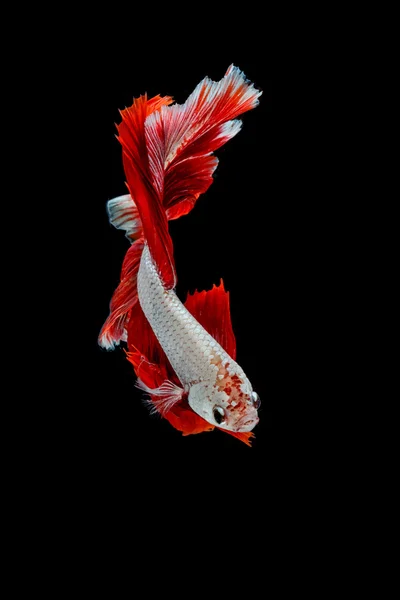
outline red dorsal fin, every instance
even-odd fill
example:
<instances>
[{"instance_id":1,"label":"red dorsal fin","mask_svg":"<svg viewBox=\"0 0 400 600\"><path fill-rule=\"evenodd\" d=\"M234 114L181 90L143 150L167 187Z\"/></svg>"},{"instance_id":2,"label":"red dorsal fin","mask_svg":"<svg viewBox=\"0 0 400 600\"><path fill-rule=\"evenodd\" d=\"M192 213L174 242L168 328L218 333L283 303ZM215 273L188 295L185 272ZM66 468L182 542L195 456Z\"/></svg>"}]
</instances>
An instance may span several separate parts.
<instances>
[{"instance_id":1,"label":"red dorsal fin","mask_svg":"<svg viewBox=\"0 0 400 600\"><path fill-rule=\"evenodd\" d=\"M188 294L185 304L185 306L196 319L224 349L235 361L236 357L236 342L232 326L230 314L229 296L229 292L225 291L222 279L219 286L214 285L212 289L208 291L195 292L193 295Z\"/></svg>"}]
</instances>

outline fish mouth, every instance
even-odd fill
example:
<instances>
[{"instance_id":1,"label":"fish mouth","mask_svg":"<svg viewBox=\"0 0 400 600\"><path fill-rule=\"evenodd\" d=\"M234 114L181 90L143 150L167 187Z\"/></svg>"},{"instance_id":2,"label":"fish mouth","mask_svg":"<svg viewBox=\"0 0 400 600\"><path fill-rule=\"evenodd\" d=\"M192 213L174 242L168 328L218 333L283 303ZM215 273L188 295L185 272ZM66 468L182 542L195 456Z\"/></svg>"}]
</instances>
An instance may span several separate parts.
<instances>
[{"instance_id":1,"label":"fish mouth","mask_svg":"<svg viewBox=\"0 0 400 600\"><path fill-rule=\"evenodd\" d=\"M254 417L249 417L246 415L239 419L235 425L235 431L240 432L246 432L250 431L257 425L259 421L259 417L258 416Z\"/></svg>"}]
</instances>

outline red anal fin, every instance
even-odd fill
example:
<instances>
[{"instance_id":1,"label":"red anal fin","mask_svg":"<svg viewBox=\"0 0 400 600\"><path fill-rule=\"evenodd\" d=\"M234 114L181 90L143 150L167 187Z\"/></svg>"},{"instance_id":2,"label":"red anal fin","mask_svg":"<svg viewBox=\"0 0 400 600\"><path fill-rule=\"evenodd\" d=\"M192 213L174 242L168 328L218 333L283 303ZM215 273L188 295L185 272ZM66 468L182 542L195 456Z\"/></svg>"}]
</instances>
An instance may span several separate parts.
<instances>
[{"instance_id":1,"label":"red anal fin","mask_svg":"<svg viewBox=\"0 0 400 600\"><path fill-rule=\"evenodd\" d=\"M184 436L196 434L214 430L214 426L195 413L189 406L187 403L182 402L177 405L169 412L165 416L165 417L175 429L182 432Z\"/></svg>"},{"instance_id":2,"label":"red anal fin","mask_svg":"<svg viewBox=\"0 0 400 600\"><path fill-rule=\"evenodd\" d=\"M133 366L137 377L149 388L160 388L167 379L179 387L180 383L163 350L144 315L139 303L132 309L128 326L128 347L127 358ZM182 399L171 407L163 416L176 429L181 431L183 435L190 435L212 430L214 427L193 411L188 404L186 399ZM157 411L157 395L154 399L154 407Z\"/></svg>"},{"instance_id":3,"label":"red anal fin","mask_svg":"<svg viewBox=\"0 0 400 600\"><path fill-rule=\"evenodd\" d=\"M125 341L127 324L131 309L138 303L137 284L137 275L140 263L140 259L144 246L143 240L139 239L130 246L125 256L122 268L120 282L112 297L110 304L110 313L106 321L103 326L99 336L99 344L106 349L112 349L119 344L121 340Z\"/></svg>"},{"instance_id":4,"label":"red anal fin","mask_svg":"<svg viewBox=\"0 0 400 600\"><path fill-rule=\"evenodd\" d=\"M133 365L136 375L144 384L150 388L160 386L165 379L165 373L162 367L148 361L148 359L137 349L133 349L126 353L127 359Z\"/></svg>"},{"instance_id":5,"label":"red anal fin","mask_svg":"<svg viewBox=\"0 0 400 600\"><path fill-rule=\"evenodd\" d=\"M201 433L207 431L211 431L214 427L193 411L188 404L186 400L181 400L172 406L169 411L161 415L175 428L185 436L188 435ZM169 371L168 365L162 362L158 365L149 361L146 356L136 349L133 349L126 354L128 359L134 367L135 372L138 378L149 388L155 388L160 387L165 380ZM158 397L150 397L153 403L155 411L158 411L157 401Z\"/></svg>"},{"instance_id":6,"label":"red anal fin","mask_svg":"<svg viewBox=\"0 0 400 600\"><path fill-rule=\"evenodd\" d=\"M135 368L136 375L150 388L156 388L160 386L164 380L169 380L177 385L181 384L180 383L167 357L144 314L139 302L137 302L131 311L129 323L127 327L128 358ZM156 370L152 367L156 365Z\"/></svg>"},{"instance_id":7,"label":"red anal fin","mask_svg":"<svg viewBox=\"0 0 400 600\"><path fill-rule=\"evenodd\" d=\"M236 355L236 342L231 323L229 299L229 292L225 291L222 279L219 286L214 285L212 289L208 291L196 292L192 295L188 294L185 304L185 306L196 319L235 361Z\"/></svg>"}]
</instances>

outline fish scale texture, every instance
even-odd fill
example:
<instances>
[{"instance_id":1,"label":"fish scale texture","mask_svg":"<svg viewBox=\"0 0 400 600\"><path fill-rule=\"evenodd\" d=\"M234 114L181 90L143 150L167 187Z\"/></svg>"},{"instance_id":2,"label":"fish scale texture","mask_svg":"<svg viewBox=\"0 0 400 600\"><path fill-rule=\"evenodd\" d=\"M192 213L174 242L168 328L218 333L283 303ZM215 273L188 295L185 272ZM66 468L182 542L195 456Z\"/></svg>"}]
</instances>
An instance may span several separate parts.
<instances>
[{"instance_id":1,"label":"fish scale texture","mask_svg":"<svg viewBox=\"0 0 400 600\"><path fill-rule=\"evenodd\" d=\"M165 290L152 259L148 246L146 245L142 253L137 281L139 302L144 313L181 383L185 386L201 381L214 386L217 379L218 367L210 362L217 357L229 363L229 374L245 375L241 369L205 329L201 326L180 301L173 290Z\"/></svg>"}]
</instances>

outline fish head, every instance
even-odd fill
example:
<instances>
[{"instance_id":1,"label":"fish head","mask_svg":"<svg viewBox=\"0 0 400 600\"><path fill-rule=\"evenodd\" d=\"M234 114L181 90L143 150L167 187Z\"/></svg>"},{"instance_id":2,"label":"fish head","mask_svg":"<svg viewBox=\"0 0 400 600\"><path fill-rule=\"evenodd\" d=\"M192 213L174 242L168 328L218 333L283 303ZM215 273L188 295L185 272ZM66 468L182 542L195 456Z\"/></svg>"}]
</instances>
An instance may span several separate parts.
<instances>
[{"instance_id":1,"label":"fish head","mask_svg":"<svg viewBox=\"0 0 400 600\"><path fill-rule=\"evenodd\" d=\"M253 391L250 383L245 376L242 378L234 377L225 379L223 386L202 382L196 383L190 387L188 397L188 403L192 409L209 423L219 428L235 432L248 432L252 430L259 421L258 413L258 409L260 405L260 400L257 393Z\"/></svg>"}]
</instances>

